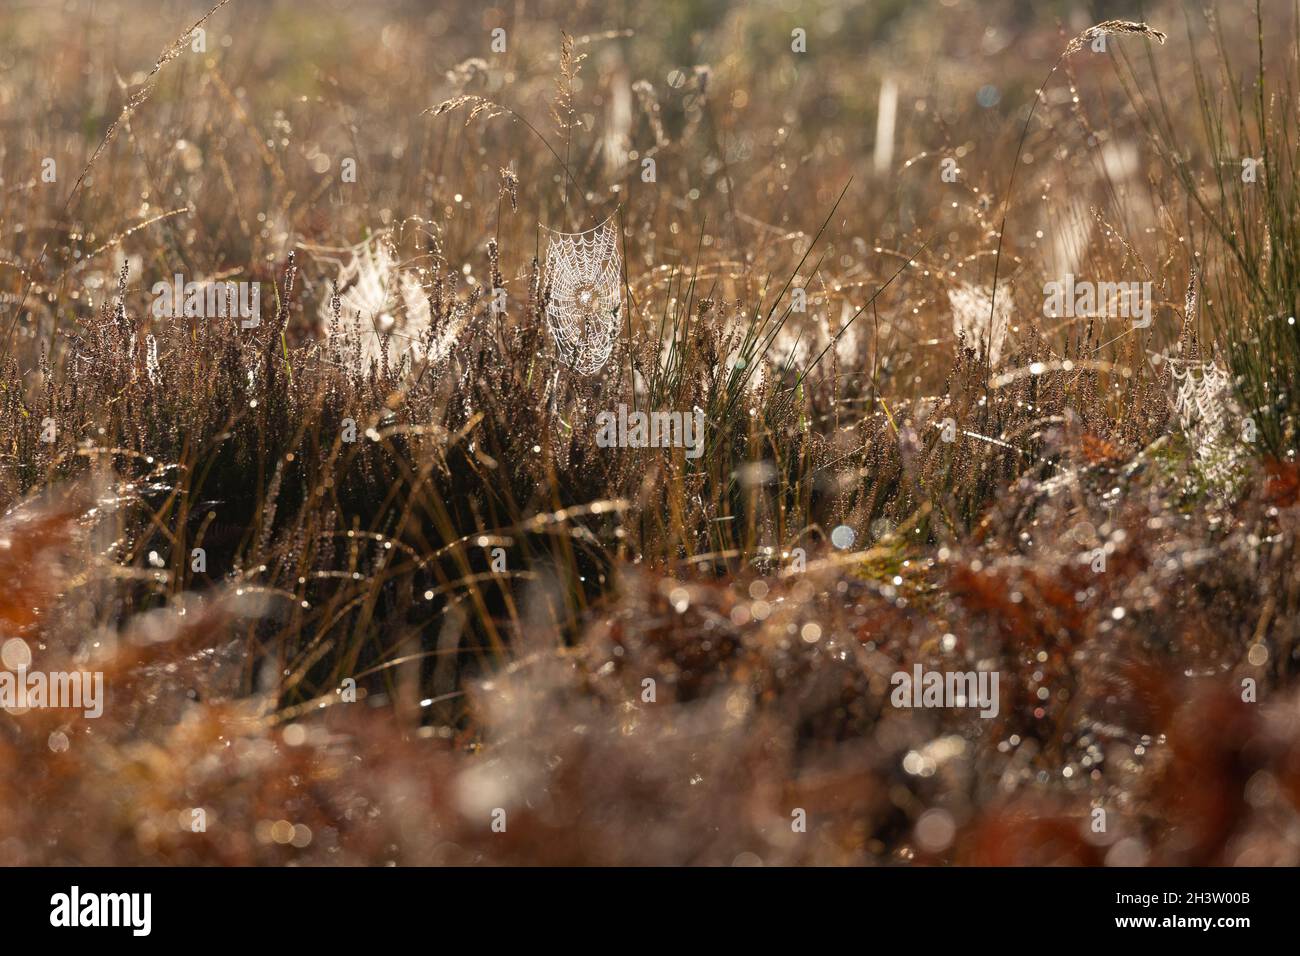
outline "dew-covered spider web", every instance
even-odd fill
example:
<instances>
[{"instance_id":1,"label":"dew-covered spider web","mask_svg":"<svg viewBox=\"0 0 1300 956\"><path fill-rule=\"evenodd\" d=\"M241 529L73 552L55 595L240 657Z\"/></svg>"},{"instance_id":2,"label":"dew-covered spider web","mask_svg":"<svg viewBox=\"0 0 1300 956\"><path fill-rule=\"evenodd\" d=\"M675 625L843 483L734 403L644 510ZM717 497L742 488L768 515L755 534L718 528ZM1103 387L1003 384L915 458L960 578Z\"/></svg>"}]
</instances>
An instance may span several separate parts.
<instances>
[{"instance_id":1,"label":"dew-covered spider web","mask_svg":"<svg viewBox=\"0 0 1300 956\"><path fill-rule=\"evenodd\" d=\"M611 219L583 233L551 232L547 252L547 269L551 284L551 294L546 310L549 327L563 361L581 374L593 374L601 369L609 359L618 335L620 301L619 284L621 264L617 244L617 232Z\"/></svg>"},{"instance_id":2,"label":"dew-covered spider web","mask_svg":"<svg viewBox=\"0 0 1300 956\"><path fill-rule=\"evenodd\" d=\"M407 351L419 358L427 348L432 357L442 356L451 347L453 336L449 335L429 341L431 318L429 302L418 271L405 268L400 263L391 232L381 231L357 245L340 250L348 259L325 258L337 264L338 274L332 285L322 289L319 317L328 337L343 336L360 337L360 350L356 357L364 371L373 360L395 362Z\"/></svg>"},{"instance_id":3,"label":"dew-covered spider web","mask_svg":"<svg viewBox=\"0 0 1300 956\"><path fill-rule=\"evenodd\" d=\"M1215 483L1228 481L1239 459L1240 449L1236 447L1234 421L1240 418L1240 412L1234 398L1231 380L1225 370L1215 361L1208 362L1171 359L1169 363L1173 390L1173 409L1180 428L1193 446L1203 472Z\"/></svg>"},{"instance_id":4,"label":"dew-covered spider web","mask_svg":"<svg viewBox=\"0 0 1300 956\"><path fill-rule=\"evenodd\" d=\"M1182 430L1208 444L1217 441L1226 428L1225 417L1231 402L1231 384L1225 371L1215 362L1193 362L1170 360L1170 374L1175 384L1174 409Z\"/></svg>"},{"instance_id":5,"label":"dew-covered spider web","mask_svg":"<svg viewBox=\"0 0 1300 956\"><path fill-rule=\"evenodd\" d=\"M991 292L967 283L947 291L952 308L954 335L960 338L965 348L973 350L978 358L982 360L987 347L990 366L995 367L1000 364L1001 355L1008 328L1012 302L1006 296L997 301L995 315Z\"/></svg>"}]
</instances>

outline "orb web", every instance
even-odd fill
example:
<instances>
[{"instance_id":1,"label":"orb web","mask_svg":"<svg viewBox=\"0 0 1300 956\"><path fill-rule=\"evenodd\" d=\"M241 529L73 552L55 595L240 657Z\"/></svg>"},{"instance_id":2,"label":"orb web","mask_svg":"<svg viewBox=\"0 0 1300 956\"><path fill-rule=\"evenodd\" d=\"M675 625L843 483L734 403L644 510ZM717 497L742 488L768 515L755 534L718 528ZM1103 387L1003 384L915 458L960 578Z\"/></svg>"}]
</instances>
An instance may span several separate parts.
<instances>
[{"instance_id":1,"label":"orb web","mask_svg":"<svg viewBox=\"0 0 1300 956\"><path fill-rule=\"evenodd\" d=\"M546 309L548 326L563 361L580 374L593 374L601 369L609 359L618 335L620 302L619 285L621 263L617 246L617 234L612 219L583 233L551 233L547 253L547 270L551 284L551 293Z\"/></svg>"},{"instance_id":2,"label":"orb web","mask_svg":"<svg viewBox=\"0 0 1300 956\"><path fill-rule=\"evenodd\" d=\"M1241 455L1234 441L1230 422L1242 416L1233 395L1232 382L1226 371L1215 361L1206 362L1171 359L1169 363L1174 394L1172 401L1174 413L1180 428L1194 447L1197 460L1203 473L1214 483L1222 485L1228 482L1238 465Z\"/></svg>"},{"instance_id":3,"label":"orb web","mask_svg":"<svg viewBox=\"0 0 1300 956\"><path fill-rule=\"evenodd\" d=\"M1231 382L1226 373L1216 362L1182 362L1170 359L1170 371L1175 385L1174 408L1182 430L1195 436L1201 443L1208 444L1217 441L1226 429L1225 414L1231 410L1232 400Z\"/></svg>"}]
</instances>

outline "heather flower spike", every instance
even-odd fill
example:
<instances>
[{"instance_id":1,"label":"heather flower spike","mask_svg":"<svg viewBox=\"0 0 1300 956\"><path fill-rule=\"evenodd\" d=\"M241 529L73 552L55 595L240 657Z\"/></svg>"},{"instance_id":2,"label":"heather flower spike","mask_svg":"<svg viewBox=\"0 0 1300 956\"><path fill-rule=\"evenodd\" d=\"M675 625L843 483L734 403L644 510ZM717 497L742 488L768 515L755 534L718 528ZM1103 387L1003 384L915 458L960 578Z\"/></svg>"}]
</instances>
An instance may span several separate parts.
<instances>
[{"instance_id":1,"label":"heather flower spike","mask_svg":"<svg viewBox=\"0 0 1300 956\"><path fill-rule=\"evenodd\" d=\"M598 372L609 359L620 328L620 301L619 284L621 265L617 244L617 234L612 217L593 229L579 233L550 232L547 254L547 271L550 278L551 294L546 309L548 325L563 360L577 372L588 375Z\"/></svg>"}]
</instances>

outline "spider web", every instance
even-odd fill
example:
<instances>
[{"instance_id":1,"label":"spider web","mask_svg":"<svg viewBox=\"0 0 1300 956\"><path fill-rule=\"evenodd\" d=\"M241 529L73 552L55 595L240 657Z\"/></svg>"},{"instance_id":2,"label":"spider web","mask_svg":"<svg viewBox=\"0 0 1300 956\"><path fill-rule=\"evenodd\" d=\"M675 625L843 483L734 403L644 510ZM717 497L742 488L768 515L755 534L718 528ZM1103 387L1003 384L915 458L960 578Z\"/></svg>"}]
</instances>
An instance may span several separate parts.
<instances>
[{"instance_id":1,"label":"spider web","mask_svg":"<svg viewBox=\"0 0 1300 956\"><path fill-rule=\"evenodd\" d=\"M1170 370L1175 392L1173 406L1180 428L1195 445L1197 456L1205 473L1215 482L1225 482L1229 477L1240 455L1232 440L1229 416L1237 417L1239 413L1233 396L1231 380L1225 370L1214 361L1204 362L1170 360Z\"/></svg>"},{"instance_id":2,"label":"spider web","mask_svg":"<svg viewBox=\"0 0 1300 956\"><path fill-rule=\"evenodd\" d=\"M354 246L340 251L349 256L348 262L330 257L325 260L337 264L338 275L333 286L339 290L337 315L331 294L322 294L318 315L327 335L357 335L362 338L361 358L363 371L371 361L383 361L387 347L387 361L394 362L408 350L420 356L425 336L431 322L430 307L417 271L402 268L390 232L383 231ZM392 336L392 341L385 345L385 336Z\"/></svg>"},{"instance_id":3,"label":"spider web","mask_svg":"<svg viewBox=\"0 0 1300 956\"><path fill-rule=\"evenodd\" d=\"M563 361L581 374L593 374L601 369L609 359L619 331L620 296L618 287L621 265L617 244L617 235L612 219L588 231L574 234L552 232L547 249L547 270L551 280L551 294L546 309L548 325Z\"/></svg>"},{"instance_id":4,"label":"spider web","mask_svg":"<svg viewBox=\"0 0 1300 956\"><path fill-rule=\"evenodd\" d=\"M1225 415L1231 403L1231 383L1226 373L1216 362L1186 363L1170 361L1170 370L1173 380L1178 383L1175 390L1174 407L1181 429L1206 443L1214 443L1226 430Z\"/></svg>"},{"instance_id":5,"label":"spider web","mask_svg":"<svg viewBox=\"0 0 1300 956\"><path fill-rule=\"evenodd\" d=\"M948 291L948 296L952 309L954 335L963 338L965 348L972 349L978 358L983 359L985 347L988 347L990 366L998 367L1009 324L1011 301L1006 297L998 300L995 315L990 293L967 282L959 287Z\"/></svg>"}]
</instances>

